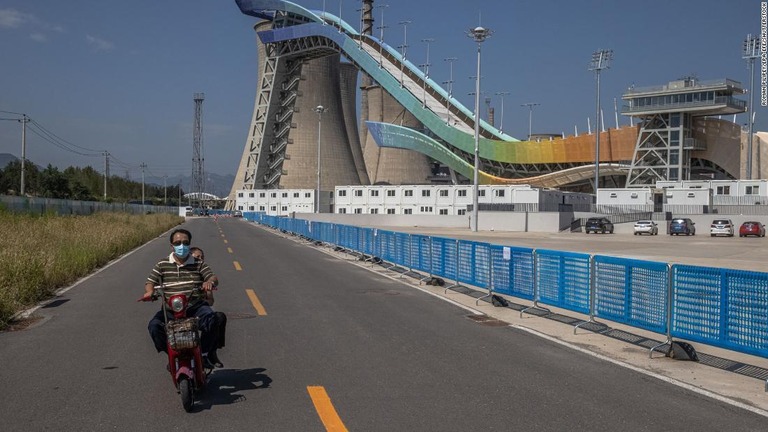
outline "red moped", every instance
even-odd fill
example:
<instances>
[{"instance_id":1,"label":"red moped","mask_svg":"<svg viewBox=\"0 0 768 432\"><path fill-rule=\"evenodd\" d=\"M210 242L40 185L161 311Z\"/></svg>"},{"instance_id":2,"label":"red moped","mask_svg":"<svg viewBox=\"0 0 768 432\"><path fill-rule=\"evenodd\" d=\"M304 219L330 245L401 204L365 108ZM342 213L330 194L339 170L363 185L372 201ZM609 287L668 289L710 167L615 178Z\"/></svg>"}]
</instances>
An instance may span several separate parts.
<instances>
[{"instance_id":1,"label":"red moped","mask_svg":"<svg viewBox=\"0 0 768 432\"><path fill-rule=\"evenodd\" d=\"M198 317L185 317L190 298L193 294L198 295L201 291L201 284L194 282L180 282L178 283L155 286L153 296L139 299L141 301L153 301L159 298L163 299L162 306L163 314L165 318L168 347L168 369L182 401L185 411L190 412L194 406L195 394L203 390L206 384L208 374L212 373L212 369L205 369L200 344L200 331L198 327ZM173 319L168 319L168 310L172 311ZM182 287L192 287L187 290Z\"/></svg>"}]
</instances>

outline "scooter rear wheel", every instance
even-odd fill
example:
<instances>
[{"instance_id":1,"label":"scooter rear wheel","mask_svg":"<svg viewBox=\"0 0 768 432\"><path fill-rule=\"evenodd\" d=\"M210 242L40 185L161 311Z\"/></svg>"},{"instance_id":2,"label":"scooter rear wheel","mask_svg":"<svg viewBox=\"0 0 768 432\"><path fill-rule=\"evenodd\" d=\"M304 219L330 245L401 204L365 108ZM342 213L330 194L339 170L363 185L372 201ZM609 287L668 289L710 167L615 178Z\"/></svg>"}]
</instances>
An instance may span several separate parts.
<instances>
[{"instance_id":1,"label":"scooter rear wheel","mask_svg":"<svg viewBox=\"0 0 768 432\"><path fill-rule=\"evenodd\" d=\"M183 407L186 412L191 412L194 404L194 387L190 379L186 377L180 377L178 384L179 392L181 396Z\"/></svg>"}]
</instances>

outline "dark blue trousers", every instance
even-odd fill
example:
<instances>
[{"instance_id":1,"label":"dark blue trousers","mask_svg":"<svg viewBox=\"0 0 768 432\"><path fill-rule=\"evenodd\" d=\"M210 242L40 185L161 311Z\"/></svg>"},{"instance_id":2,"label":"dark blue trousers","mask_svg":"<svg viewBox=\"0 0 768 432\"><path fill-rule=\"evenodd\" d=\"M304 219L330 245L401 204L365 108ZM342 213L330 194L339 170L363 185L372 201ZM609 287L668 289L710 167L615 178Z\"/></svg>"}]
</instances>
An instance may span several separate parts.
<instances>
[{"instance_id":1,"label":"dark blue trousers","mask_svg":"<svg viewBox=\"0 0 768 432\"><path fill-rule=\"evenodd\" d=\"M186 310L186 317L198 317L198 325L201 332L201 349L202 353L207 353L216 348L218 341L219 330L215 312L212 309L206 302L200 302L197 304L193 305ZM148 325L148 329L154 344L158 352L167 352L167 338L165 328L165 322L162 309L155 314ZM167 313L169 320L173 318L173 313L169 310Z\"/></svg>"}]
</instances>

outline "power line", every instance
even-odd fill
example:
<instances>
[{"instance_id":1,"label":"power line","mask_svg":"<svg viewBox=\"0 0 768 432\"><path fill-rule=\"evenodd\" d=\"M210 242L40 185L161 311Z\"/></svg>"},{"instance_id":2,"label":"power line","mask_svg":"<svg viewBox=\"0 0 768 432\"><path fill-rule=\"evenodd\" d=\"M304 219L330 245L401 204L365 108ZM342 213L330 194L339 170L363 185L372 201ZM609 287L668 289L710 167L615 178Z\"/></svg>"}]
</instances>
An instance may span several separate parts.
<instances>
[{"instance_id":1,"label":"power line","mask_svg":"<svg viewBox=\"0 0 768 432\"><path fill-rule=\"evenodd\" d=\"M29 126L29 131L46 141L63 150L79 155L87 157L93 157L102 156L98 153L83 153L68 147L67 146L56 141L48 136L46 136L44 131L40 131L36 130L33 126Z\"/></svg>"},{"instance_id":2,"label":"power line","mask_svg":"<svg viewBox=\"0 0 768 432\"><path fill-rule=\"evenodd\" d=\"M58 136L52 132L48 130L35 120L31 120L31 123L39 128L43 131L48 135L53 137L59 141L65 143L65 144L85 151L94 152L101 154L104 150L98 150L80 146L64 139Z\"/></svg>"}]
</instances>

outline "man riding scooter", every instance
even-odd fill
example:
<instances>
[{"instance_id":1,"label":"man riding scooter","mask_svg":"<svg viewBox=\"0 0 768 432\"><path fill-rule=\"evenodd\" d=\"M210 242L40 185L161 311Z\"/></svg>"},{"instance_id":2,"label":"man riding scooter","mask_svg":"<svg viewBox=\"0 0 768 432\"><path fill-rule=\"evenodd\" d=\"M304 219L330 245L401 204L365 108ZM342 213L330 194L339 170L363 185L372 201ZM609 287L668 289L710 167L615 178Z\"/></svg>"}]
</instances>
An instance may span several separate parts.
<instances>
[{"instance_id":1,"label":"man riding scooter","mask_svg":"<svg viewBox=\"0 0 768 432\"><path fill-rule=\"evenodd\" d=\"M146 281L144 299L150 299L153 295L155 286L167 284L177 284L181 282L202 283L203 292L211 292L218 284L218 280L212 270L204 261L200 261L190 254L191 233L184 229L175 229L170 236L170 241L173 251L168 257L160 261L155 266ZM218 321L214 312L201 295L192 298L187 309L187 317L197 317L201 336L200 340L204 366L211 369L221 363L215 351L219 331L218 326ZM166 319L163 315L163 310L159 310L149 323L148 329L157 351L167 353L167 338L165 328ZM174 288L168 288L166 292L172 293Z\"/></svg>"}]
</instances>

